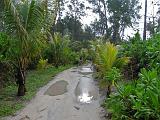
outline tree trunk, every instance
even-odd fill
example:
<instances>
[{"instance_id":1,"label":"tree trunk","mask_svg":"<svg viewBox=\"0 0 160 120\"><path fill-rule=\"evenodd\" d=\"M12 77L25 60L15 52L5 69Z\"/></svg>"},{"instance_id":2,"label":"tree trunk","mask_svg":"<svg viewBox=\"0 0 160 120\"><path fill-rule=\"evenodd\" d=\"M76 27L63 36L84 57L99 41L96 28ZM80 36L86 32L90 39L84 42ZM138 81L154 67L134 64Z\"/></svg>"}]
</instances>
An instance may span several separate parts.
<instances>
[{"instance_id":1,"label":"tree trunk","mask_svg":"<svg viewBox=\"0 0 160 120\"><path fill-rule=\"evenodd\" d=\"M107 92L107 96L108 98L111 93L111 85L108 85Z\"/></svg>"},{"instance_id":2,"label":"tree trunk","mask_svg":"<svg viewBox=\"0 0 160 120\"><path fill-rule=\"evenodd\" d=\"M107 21L108 23L107 12L107 7L105 1L103 1L104 11L104 13L105 17L104 15L105 19L105 32L107 33L105 33L107 36L108 38L108 25Z\"/></svg>"},{"instance_id":3,"label":"tree trunk","mask_svg":"<svg viewBox=\"0 0 160 120\"><path fill-rule=\"evenodd\" d=\"M25 84L19 84L18 89L18 91L17 96L24 96L25 94Z\"/></svg>"},{"instance_id":4,"label":"tree trunk","mask_svg":"<svg viewBox=\"0 0 160 120\"><path fill-rule=\"evenodd\" d=\"M16 78L17 78L18 89L17 96L24 96L26 91L25 82L25 71L20 69L18 69Z\"/></svg>"},{"instance_id":5,"label":"tree trunk","mask_svg":"<svg viewBox=\"0 0 160 120\"><path fill-rule=\"evenodd\" d=\"M146 40L146 31L147 27L146 29L147 19L146 21L147 17L147 0L145 0L145 9L144 22L144 27L143 36L143 40Z\"/></svg>"}]
</instances>

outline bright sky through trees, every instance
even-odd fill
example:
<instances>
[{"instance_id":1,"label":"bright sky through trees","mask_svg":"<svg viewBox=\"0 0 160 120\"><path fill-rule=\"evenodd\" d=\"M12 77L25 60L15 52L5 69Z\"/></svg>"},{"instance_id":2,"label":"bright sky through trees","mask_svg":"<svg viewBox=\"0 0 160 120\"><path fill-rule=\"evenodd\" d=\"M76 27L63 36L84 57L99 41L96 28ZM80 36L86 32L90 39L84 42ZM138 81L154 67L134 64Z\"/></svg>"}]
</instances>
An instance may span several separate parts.
<instances>
[{"instance_id":1,"label":"bright sky through trees","mask_svg":"<svg viewBox=\"0 0 160 120\"><path fill-rule=\"evenodd\" d=\"M145 0L139 0L141 1L140 4L142 4L142 9L140 10L141 18L138 22L139 22L139 25L137 25L136 24L135 29L130 28L126 29L125 33L125 37L129 36L133 36L135 33L137 29L138 29L141 35L143 34L144 14ZM158 4L159 1L158 0L148 0L148 6L147 17L147 21L151 20L152 21L153 16L155 17L158 10L158 8L156 4ZM87 10L87 16L84 16L82 19L82 23L84 24L88 24L88 25L92 22L97 18L98 18L98 15L95 14L91 11L93 10ZM87 2L85 2L85 5L92 6ZM154 3L154 11L153 9L153 5ZM149 32L147 32L147 35L149 35ZM151 2L153 1L153 3Z\"/></svg>"}]
</instances>

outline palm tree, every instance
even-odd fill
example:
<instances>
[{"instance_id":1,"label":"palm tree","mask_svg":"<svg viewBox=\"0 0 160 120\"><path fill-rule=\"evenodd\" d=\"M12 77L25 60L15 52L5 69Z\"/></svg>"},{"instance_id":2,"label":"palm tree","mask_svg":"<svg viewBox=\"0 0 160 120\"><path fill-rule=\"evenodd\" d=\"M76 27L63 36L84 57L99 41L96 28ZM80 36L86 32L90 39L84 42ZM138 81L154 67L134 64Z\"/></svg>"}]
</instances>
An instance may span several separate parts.
<instances>
[{"instance_id":1,"label":"palm tree","mask_svg":"<svg viewBox=\"0 0 160 120\"><path fill-rule=\"evenodd\" d=\"M118 55L118 51L117 47L113 44L109 43L105 43L107 44L104 44L98 47L97 50L96 61L96 65L98 69L98 74L100 78L102 78L103 81L101 82L105 85L102 86L107 86L107 95L109 96L111 91L111 87L112 83L114 80L113 80L107 79L109 78L105 76L109 76L106 74L112 73L113 70L113 74L115 72L114 68L120 69L126 64L129 62L129 58L125 57L123 57L119 58Z\"/></svg>"},{"instance_id":2,"label":"palm tree","mask_svg":"<svg viewBox=\"0 0 160 120\"><path fill-rule=\"evenodd\" d=\"M64 36L64 37L59 33L54 33L53 39L48 46L48 47L47 51L46 51L49 56L48 55L49 61L49 62L53 63L54 66L57 67L61 65L65 65L68 61L68 60L70 49L69 47L70 41L68 37L69 36Z\"/></svg>"},{"instance_id":3,"label":"palm tree","mask_svg":"<svg viewBox=\"0 0 160 120\"><path fill-rule=\"evenodd\" d=\"M39 2L35 0L24 0L24 2L21 2L15 5L12 1L13 0L6 0L4 1L5 9L4 7L5 12L5 16L4 18L6 31L11 40L10 41L10 47L8 51L7 57L15 67L16 69L16 75L18 87L18 91L17 96L21 96L25 95L26 88L25 87L25 72L28 66L28 65L31 61L31 59L39 53L41 49L41 45L45 42L43 38L45 29L45 21L46 9L45 2L43 1Z\"/></svg>"}]
</instances>

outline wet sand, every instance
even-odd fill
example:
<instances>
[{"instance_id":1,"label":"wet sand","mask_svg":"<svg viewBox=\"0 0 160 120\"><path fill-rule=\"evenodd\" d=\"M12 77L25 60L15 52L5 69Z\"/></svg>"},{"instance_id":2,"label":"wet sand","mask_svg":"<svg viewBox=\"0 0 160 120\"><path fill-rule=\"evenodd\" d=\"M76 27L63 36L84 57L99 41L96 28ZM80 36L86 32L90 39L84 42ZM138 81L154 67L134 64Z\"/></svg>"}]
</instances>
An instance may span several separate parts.
<instances>
[{"instance_id":1,"label":"wet sand","mask_svg":"<svg viewBox=\"0 0 160 120\"><path fill-rule=\"evenodd\" d=\"M63 93L67 92L67 88L68 82L67 82L63 80L59 81L57 81L57 82L50 86L44 94L44 95L55 96L65 94Z\"/></svg>"},{"instance_id":2,"label":"wet sand","mask_svg":"<svg viewBox=\"0 0 160 120\"><path fill-rule=\"evenodd\" d=\"M11 116L4 119L6 120L104 120L104 117L103 110L100 106L100 102L101 100L98 88L93 80L92 75L92 71L88 69L91 66L84 66L81 68L73 68L65 71L56 76L53 80L39 90L36 95L29 103L25 108L18 112L13 116Z\"/></svg>"}]
</instances>

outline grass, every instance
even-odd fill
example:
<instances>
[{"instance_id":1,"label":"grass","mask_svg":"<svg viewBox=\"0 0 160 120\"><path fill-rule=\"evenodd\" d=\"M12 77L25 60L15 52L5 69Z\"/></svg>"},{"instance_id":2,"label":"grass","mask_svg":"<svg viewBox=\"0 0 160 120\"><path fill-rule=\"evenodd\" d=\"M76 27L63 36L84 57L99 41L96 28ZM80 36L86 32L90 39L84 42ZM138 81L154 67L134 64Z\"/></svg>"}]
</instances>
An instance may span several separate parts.
<instances>
[{"instance_id":1,"label":"grass","mask_svg":"<svg viewBox=\"0 0 160 120\"><path fill-rule=\"evenodd\" d=\"M47 84L54 76L60 72L64 71L64 70L69 68L72 66L62 66L58 68L52 67L50 67L45 69L39 70L29 71L27 75L26 85L27 91L25 96L21 97L17 97L16 95L17 91L17 87L16 84L11 84L4 88L0 90L0 118L3 117L10 115L12 115L18 110L19 110L24 107L26 102L32 99L35 95L38 89L43 86Z\"/></svg>"}]
</instances>

